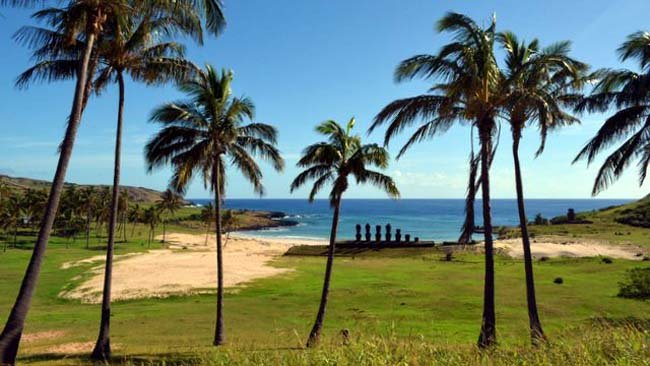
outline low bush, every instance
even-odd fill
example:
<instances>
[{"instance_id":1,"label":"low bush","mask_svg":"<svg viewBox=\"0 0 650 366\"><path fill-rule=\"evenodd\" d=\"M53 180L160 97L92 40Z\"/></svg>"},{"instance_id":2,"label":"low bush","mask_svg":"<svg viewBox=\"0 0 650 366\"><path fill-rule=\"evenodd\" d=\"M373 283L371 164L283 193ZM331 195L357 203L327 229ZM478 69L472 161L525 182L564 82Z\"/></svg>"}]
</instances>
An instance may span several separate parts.
<instances>
[{"instance_id":1,"label":"low bush","mask_svg":"<svg viewBox=\"0 0 650 366\"><path fill-rule=\"evenodd\" d=\"M619 297L639 299L647 300L650 299L650 267L639 268L634 268L627 271L625 279L619 283Z\"/></svg>"}]
</instances>

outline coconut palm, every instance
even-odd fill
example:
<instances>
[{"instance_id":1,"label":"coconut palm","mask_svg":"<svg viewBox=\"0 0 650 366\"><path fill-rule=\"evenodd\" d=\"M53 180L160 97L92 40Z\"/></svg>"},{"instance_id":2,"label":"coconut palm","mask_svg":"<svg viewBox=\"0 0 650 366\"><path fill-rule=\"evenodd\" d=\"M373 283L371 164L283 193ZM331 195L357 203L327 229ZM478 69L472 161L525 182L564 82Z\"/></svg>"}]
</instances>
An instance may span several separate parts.
<instances>
[{"instance_id":1,"label":"coconut palm","mask_svg":"<svg viewBox=\"0 0 650 366\"><path fill-rule=\"evenodd\" d=\"M317 133L327 137L327 141L320 142L309 146L304 150L296 166L306 169L293 180L291 187L291 193L313 179L314 181L309 197L309 202L313 201L318 193L328 184L332 185L329 195L330 204L334 211L329 241L328 252L324 281L318 313L307 342L308 347L315 345L319 339L324 320L327 304L336 243L336 237L342 197L349 185L349 179L354 178L357 183L370 183L385 191L390 196L395 198L399 197L399 192L392 178L376 171L367 168L376 167L384 169L388 166L389 156L385 149L375 144L369 144L363 145L359 136L350 134L356 120L352 118L344 128L334 121L330 120L322 123L316 127Z\"/></svg>"},{"instance_id":2,"label":"coconut palm","mask_svg":"<svg viewBox=\"0 0 650 366\"><path fill-rule=\"evenodd\" d=\"M522 177L519 156L519 147L523 130L528 126L535 126L539 129L542 143L536 154L542 154L548 131L568 124L580 122L563 110L562 97L575 86L579 86L587 66L569 57L570 42L560 42L541 49L537 39L529 43L520 42L512 32L499 33L499 40L505 52L506 77L511 97L503 111L511 129L513 143L512 147L519 218L522 240L526 281L526 292L531 338L534 344L545 339L537 308L534 282L533 265L525 209Z\"/></svg>"},{"instance_id":3,"label":"coconut palm","mask_svg":"<svg viewBox=\"0 0 650 366\"><path fill-rule=\"evenodd\" d=\"M436 82L427 94L394 101L384 108L376 117L370 131L388 122L384 140L387 145L399 132L420 120L424 121L401 149L398 158L402 156L411 146L444 132L455 124L469 124L478 130L480 146L480 172L485 249L485 279L482 324L478 343L482 348L496 343L496 326L494 296L494 272L493 233L490 203L490 185L489 172L491 156L494 146L494 138L497 131L497 118L499 110L508 96L504 89L504 78L494 55L496 19L486 28L482 28L467 16L456 13L449 13L437 22L437 31L453 33L453 41L442 47L437 55L419 55L403 61L395 72L396 81L402 81L420 77Z\"/></svg>"},{"instance_id":4,"label":"coconut palm","mask_svg":"<svg viewBox=\"0 0 650 366\"><path fill-rule=\"evenodd\" d=\"M101 37L106 29L116 29L117 24L137 12L138 7L128 0L70 0L64 9L47 8L36 13L35 18L45 20L55 31L36 27L26 30L27 42L36 48L35 53L37 60L54 57L59 54L77 56L70 58L65 69L55 69L55 73L42 72L41 79L50 81L65 78L76 77L76 82L72 108L63 142L61 143L59 161L52 184L45 213L34 250L16 301L0 337L0 363L14 364L25 320L38 277L45 250L56 214L68 164L72 153L74 142L83 111L90 93L90 76L94 71L98 58L94 54L96 40ZM141 2L143 6L155 8L156 12L164 13L177 19L187 20L191 23L200 17L205 20L205 29L216 35L225 25L221 2L217 0L161 0L152 2ZM0 0L0 5L20 6L45 4L47 1L31 0ZM189 35L202 42L202 30L200 25L193 27Z\"/></svg>"},{"instance_id":5,"label":"coconut palm","mask_svg":"<svg viewBox=\"0 0 650 366\"><path fill-rule=\"evenodd\" d=\"M170 164L174 172L170 183L171 188L178 192L183 193L196 173L202 175L204 184L214 195L216 223L217 275L217 316L214 345L224 344L223 313L223 277L221 203L225 194L226 170L226 157L252 184L256 193L263 194L262 173L253 156L257 156L271 162L274 168L279 171L283 169L284 163L275 145L277 132L274 127L261 123L243 124L247 119L254 120L254 105L250 99L234 97L231 92L232 72L224 70L220 73L208 64L195 78L180 84L180 90L188 95L190 99L161 106L153 112L151 120L162 125L162 129L149 141L145 148L145 153L150 171L164 165Z\"/></svg>"},{"instance_id":6,"label":"coconut palm","mask_svg":"<svg viewBox=\"0 0 650 366\"><path fill-rule=\"evenodd\" d=\"M142 216L142 211L140 206L137 202L136 204L129 208L128 211L128 221L132 223L131 236L133 237L135 233L135 229L137 225L138 221L140 221Z\"/></svg>"},{"instance_id":7,"label":"coconut palm","mask_svg":"<svg viewBox=\"0 0 650 366\"><path fill-rule=\"evenodd\" d=\"M160 211L158 207L154 205L155 206L151 206L143 211L143 219L144 223L149 225L149 228L147 242L149 248L153 240L155 233L155 229L160 221Z\"/></svg>"},{"instance_id":8,"label":"coconut palm","mask_svg":"<svg viewBox=\"0 0 650 366\"><path fill-rule=\"evenodd\" d=\"M124 25L117 23L109 38L104 38L98 45L97 55L100 61L94 86L94 90L99 93L113 81L117 81L119 93L114 161L114 171L108 228L108 237L102 312L102 320L99 336L91 357L96 360L109 359L111 355L109 333L112 266L120 194L119 189L121 166L121 151L125 94L125 76L129 75L132 80L149 84L160 83L175 79L181 80L193 69L193 65L182 58L185 47L175 42L161 42L157 38L169 28L183 29L184 24L169 16L157 17L152 14L147 14L147 9L142 9L143 13L131 24ZM163 206L165 210L172 206Z\"/></svg>"},{"instance_id":9,"label":"coconut palm","mask_svg":"<svg viewBox=\"0 0 650 366\"><path fill-rule=\"evenodd\" d=\"M594 196L607 188L619 178L633 161L637 159L638 177L640 185L645 181L650 160L650 61L650 32L640 31L629 35L617 51L621 61L634 61L638 66L638 71L623 69L618 70L602 69L595 72L593 77L598 80L591 93L576 104L576 112L606 112L613 107L616 111L607 118L596 134L584 147L575 158L574 163L584 159L591 165L599 153L617 143L623 141L604 161L597 174L592 191Z\"/></svg>"},{"instance_id":10,"label":"coconut palm","mask_svg":"<svg viewBox=\"0 0 650 366\"><path fill-rule=\"evenodd\" d=\"M211 227L212 221L213 221L215 216L214 213L214 207L212 203L210 203L203 207L201 211L201 220L205 223L206 227L206 231L205 246L207 246L208 245L209 235Z\"/></svg>"},{"instance_id":11,"label":"coconut palm","mask_svg":"<svg viewBox=\"0 0 650 366\"><path fill-rule=\"evenodd\" d=\"M182 205L183 200L181 196L177 193L168 188L162 194L160 200L157 201L157 204L160 210L163 215L167 213L173 217L175 213ZM166 241L166 218L163 217L162 221L163 227L163 234L162 243L164 244Z\"/></svg>"},{"instance_id":12,"label":"coconut palm","mask_svg":"<svg viewBox=\"0 0 650 366\"><path fill-rule=\"evenodd\" d=\"M55 218L65 178L82 112L82 102L84 98L84 87L87 83L89 64L95 41L102 29L107 19L114 14L124 11L125 4L123 0L78 0L69 2L66 8L62 10L59 17L54 19L52 24L61 33L65 34L70 47L82 33L86 43L76 72L76 83L72 107L63 141L60 147L60 155L41 226L31 259L22 282L15 304L10 313L6 324L0 336L0 363L9 364L14 364L25 320L40 271L41 264Z\"/></svg>"}]
</instances>

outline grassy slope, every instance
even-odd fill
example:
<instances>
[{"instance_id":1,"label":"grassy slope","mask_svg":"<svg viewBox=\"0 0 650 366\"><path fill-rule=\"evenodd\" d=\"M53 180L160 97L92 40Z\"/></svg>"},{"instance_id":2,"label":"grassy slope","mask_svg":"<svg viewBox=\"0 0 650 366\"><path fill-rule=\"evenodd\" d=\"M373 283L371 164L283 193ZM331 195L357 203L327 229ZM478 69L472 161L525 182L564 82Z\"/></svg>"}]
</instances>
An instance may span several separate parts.
<instances>
[{"instance_id":1,"label":"grassy slope","mask_svg":"<svg viewBox=\"0 0 650 366\"><path fill-rule=\"evenodd\" d=\"M470 252L459 254L455 262L441 262L442 253L436 250L419 250L411 252L396 251L360 253L353 257L339 257L335 264L332 294L325 330L326 344L337 342L339 329L348 328L355 339L382 335L391 339L391 347L421 336L425 345L463 347L473 344L479 328L482 291L482 257ZM259 280L238 291L229 293L226 300L226 320L229 344L224 354L214 355L210 345L213 328L215 301L212 295L120 302L113 306L113 339L119 354L157 359L170 354L209 355L213 357L248 357L251 352L241 350L270 350L285 363L297 355L287 348L301 346L313 320L319 296L324 257L282 257L274 264L296 270L285 276ZM650 310L650 303L616 298L617 284L626 269L640 264L616 259L613 264L603 264L597 259L557 259L536 264L538 295L542 320L551 337L558 336L563 328L582 325L585 320L595 316L619 318L646 317ZM56 356L43 356L52 345L73 342L92 342L96 335L100 309L98 305L86 305L60 299L56 295L87 268L59 269L63 262L102 254L101 247L85 250L81 241L67 250L62 239L55 238L50 245L36 296L26 327L26 333L56 330L65 332L62 336L23 344L21 353L26 361L54 360ZM525 343L527 334L522 265L520 261L499 257L497 263L497 296L499 336L503 344L510 346ZM31 251L26 248L10 250L0 255L0 320L6 318ZM139 238L130 243L118 245L118 254L144 250ZM552 280L559 276L564 278L564 285L553 284ZM93 245L98 245L104 240L95 238ZM71 360L62 360L60 364L69 364ZM139 229L140 238L146 233Z\"/></svg>"},{"instance_id":2,"label":"grassy slope","mask_svg":"<svg viewBox=\"0 0 650 366\"><path fill-rule=\"evenodd\" d=\"M589 224L529 225L531 235L538 236L556 236L560 239L583 238L592 239L609 242L613 244L631 244L650 249L650 229L638 226L634 226L621 223L621 221L635 217L644 216L648 211L648 218L641 220L650 223L650 195L638 201L597 211L578 213L578 218L593 222ZM509 228L500 231L501 237L516 237L520 235L518 228Z\"/></svg>"}]
</instances>

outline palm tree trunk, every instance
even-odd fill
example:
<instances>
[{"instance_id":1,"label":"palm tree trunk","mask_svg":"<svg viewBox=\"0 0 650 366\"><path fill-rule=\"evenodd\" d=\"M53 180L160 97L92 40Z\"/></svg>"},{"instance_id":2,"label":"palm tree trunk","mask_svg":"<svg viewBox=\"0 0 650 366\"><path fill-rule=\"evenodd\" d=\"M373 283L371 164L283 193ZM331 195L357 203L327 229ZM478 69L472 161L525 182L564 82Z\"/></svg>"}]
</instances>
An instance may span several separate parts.
<instances>
[{"instance_id":1,"label":"palm tree trunk","mask_svg":"<svg viewBox=\"0 0 650 366\"><path fill-rule=\"evenodd\" d=\"M223 282L223 259L221 229L222 224L221 219L221 215L220 166L220 158L219 156L214 160L216 160L213 172L215 199L215 210L217 258L217 303L216 324L215 335L213 344L216 346L221 345L225 342L223 315L223 299L224 295Z\"/></svg>"},{"instance_id":2,"label":"palm tree trunk","mask_svg":"<svg viewBox=\"0 0 650 366\"><path fill-rule=\"evenodd\" d=\"M309 336L306 346L311 347L318 343L324 320L329 294L330 283L336 244L336 239L339 217L341 199L339 196L335 202L330 236L324 281L319 308L316 319Z\"/></svg>"},{"instance_id":3,"label":"palm tree trunk","mask_svg":"<svg viewBox=\"0 0 650 366\"><path fill-rule=\"evenodd\" d=\"M59 159L36 243L16 300L0 337L0 364L14 365L25 321L39 276L42 263L52 227L55 219L69 162L72 154L74 143L82 114L82 102L84 98L84 86L86 86L88 67L96 36L94 32L90 32L87 38L86 47L77 77L74 100L64 139L61 145Z\"/></svg>"},{"instance_id":4,"label":"palm tree trunk","mask_svg":"<svg viewBox=\"0 0 650 366\"><path fill-rule=\"evenodd\" d=\"M92 360L109 360L111 355L110 338L110 330L112 273L113 256L118 212L121 156L121 146L123 122L124 103L125 93L124 81L122 73L118 70L117 75L119 90L118 114L115 146L114 167L114 175L110 213L110 217L108 233L108 241L106 255L104 283L102 300L100 329L97 341L91 356Z\"/></svg>"},{"instance_id":5,"label":"palm tree trunk","mask_svg":"<svg viewBox=\"0 0 650 366\"><path fill-rule=\"evenodd\" d=\"M16 249L17 247L17 236L18 230L18 226L17 223L14 227L14 233L13 248Z\"/></svg>"},{"instance_id":6,"label":"palm tree trunk","mask_svg":"<svg viewBox=\"0 0 650 366\"><path fill-rule=\"evenodd\" d=\"M209 245L208 244L210 228L211 228L211 224L209 220L208 222L207 225L206 233L205 246Z\"/></svg>"},{"instance_id":7,"label":"palm tree trunk","mask_svg":"<svg viewBox=\"0 0 650 366\"><path fill-rule=\"evenodd\" d=\"M86 221L86 249L90 248L89 247L90 230L91 224L91 210L89 207L88 209Z\"/></svg>"},{"instance_id":8,"label":"palm tree trunk","mask_svg":"<svg viewBox=\"0 0 650 366\"><path fill-rule=\"evenodd\" d=\"M166 241L166 220L163 220L163 234L162 243L164 244Z\"/></svg>"},{"instance_id":9,"label":"palm tree trunk","mask_svg":"<svg viewBox=\"0 0 650 366\"><path fill-rule=\"evenodd\" d=\"M496 343L495 291L494 274L494 259L491 215L490 198L490 182L489 178L490 158L492 151L492 142L491 129L494 125L494 121L484 121L480 127L481 159L482 202L484 233L485 257L484 300L481 331L478 341L478 346L482 348L488 347Z\"/></svg>"},{"instance_id":10,"label":"palm tree trunk","mask_svg":"<svg viewBox=\"0 0 650 366\"><path fill-rule=\"evenodd\" d=\"M472 235L475 229L475 204L476 192L478 189L476 181L476 177L479 163L479 158L473 152L470 156L470 166L469 179L467 189L467 196L465 202L465 219L458 242L460 244L469 244L472 240Z\"/></svg>"},{"instance_id":11,"label":"palm tree trunk","mask_svg":"<svg viewBox=\"0 0 650 366\"><path fill-rule=\"evenodd\" d=\"M532 258L529 235L527 225L527 219L525 211L525 207L522 178L518 151L521 137L521 132L517 130L513 130L513 156L515 168L515 174L517 198L518 209L524 257L524 262L526 282L526 294L530 329L532 343L536 344L546 339L541 324L538 313L535 290Z\"/></svg>"}]
</instances>

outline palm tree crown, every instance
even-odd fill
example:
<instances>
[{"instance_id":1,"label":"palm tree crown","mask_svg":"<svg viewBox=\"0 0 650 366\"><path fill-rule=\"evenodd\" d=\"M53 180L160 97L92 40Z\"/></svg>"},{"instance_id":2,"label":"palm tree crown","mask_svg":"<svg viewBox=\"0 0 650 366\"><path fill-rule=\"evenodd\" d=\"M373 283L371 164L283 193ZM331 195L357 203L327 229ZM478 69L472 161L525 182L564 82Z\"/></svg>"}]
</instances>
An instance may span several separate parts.
<instances>
[{"instance_id":1,"label":"palm tree crown","mask_svg":"<svg viewBox=\"0 0 650 366\"><path fill-rule=\"evenodd\" d=\"M599 170L591 194L596 195L618 179L633 160L638 159L638 175L640 185L645 181L650 160L650 86L650 32L637 32L628 36L627 40L619 47L618 52L621 61L635 60L640 71L603 69L594 72L593 78L598 80L590 95L582 99L576 106L576 111L605 112L614 107L618 111L607 118L597 133L578 154L574 161L586 159L588 164L592 164L598 154L619 141L625 141L608 156Z\"/></svg>"},{"instance_id":2,"label":"palm tree crown","mask_svg":"<svg viewBox=\"0 0 650 366\"><path fill-rule=\"evenodd\" d=\"M196 78L180 84L180 90L189 95L190 99L164 105L155 110L151 117L151 121L162 124L164 128L154 136L144 148L150 171L165 164L171 164L174 171L170 184L177 192L184 192L195 173L202 173L206 188L217 189L213 184L213 169L217 168L220 176L219 190L222 194L225 184L225 157L253 184L255 191L261 195L265 192L261 182L262 172L252 155L257 156L270 161L276 170L283 170L284 162L275 146L277 133L275 127L261 123L244 124L245 119L254 119L254 105L250 99L233 97L230 86L233 78L232 72L223 70L220 74L212 66L207 65L206 70L199 73Z\"/></svg>"},{"instance_id":3,"label":"palm tree crown","mask_svg":"<svg viewBox=\"0 0 650 366\"><path fill-rule=\"evenodd\" d=\"M309 146L303 151L303 157L298 161L298 166L306 169L296 177L290 186L292 192L305 184L310 180L315 180L309 195L309 200L313 201L320 190L328 183L333 183L329 196L331 203L334 204L348 188L348 176L353 176L357 183L370 183L385 191L392 197L399 197L399 192L394 182L390 177L375 171L366 168L370 165L383 169L388 166L389 158L387 151L376 144L368 144L362 145L360 136L350 134L355 122L353 117L344 128L334 121L330 120L322 123L315 128L318 133L328 137L327 141L320 142Z\"/></svg>"}]
</instances>

